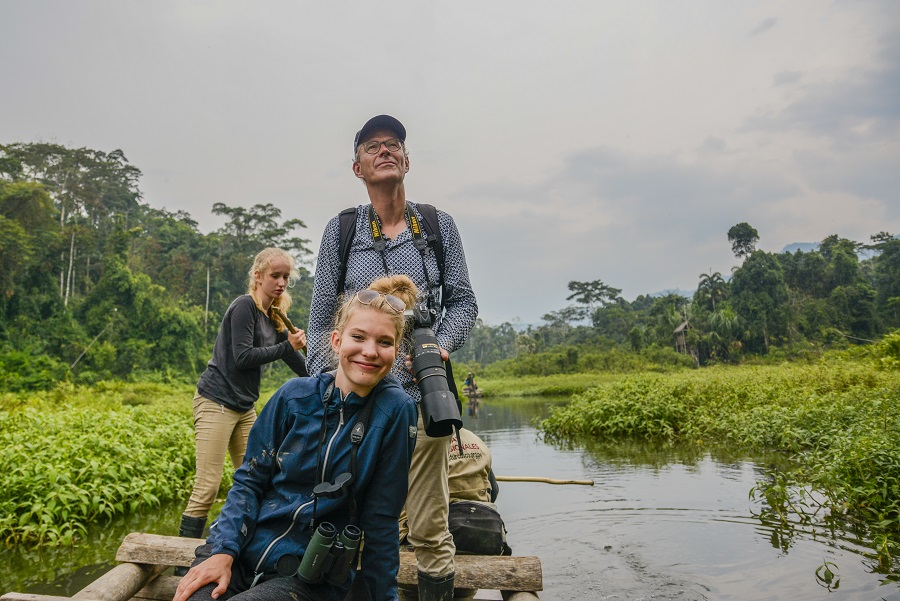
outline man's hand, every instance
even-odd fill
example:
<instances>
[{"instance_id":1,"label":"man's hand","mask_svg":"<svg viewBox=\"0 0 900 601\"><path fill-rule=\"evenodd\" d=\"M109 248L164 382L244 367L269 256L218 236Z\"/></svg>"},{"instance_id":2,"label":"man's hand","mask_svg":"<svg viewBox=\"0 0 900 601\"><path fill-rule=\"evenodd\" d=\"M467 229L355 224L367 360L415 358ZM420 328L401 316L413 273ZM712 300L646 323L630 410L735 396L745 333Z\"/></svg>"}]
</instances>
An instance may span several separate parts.
<instances>
[{"instance_id":1,"label":"man's hand","mask_svg":"<svg viewBox=\"0 0 900 601\"><path fill-rule=\"evenodd\" d=\"M440 347L440 352L441 358L443 362L449 361L449 353L444 349ZM412 356L407 354L405 363L406 367L412 372Z\"/></svg>"},{"instance_id":2,"label":"man's hand","mask_svg":"<svg viewBox=\"0 0 900 601\"><path fill-rule=\"evenodd\" d=\"M200 588L214 582L219 585L213 590L211 595L214 600L226 591L232 575L231 569L234 559L230 554L217 554L211 556L200 564L191 568L181 580L177 588L173 601L185 601Z\"/></svg>"}]
</instances>

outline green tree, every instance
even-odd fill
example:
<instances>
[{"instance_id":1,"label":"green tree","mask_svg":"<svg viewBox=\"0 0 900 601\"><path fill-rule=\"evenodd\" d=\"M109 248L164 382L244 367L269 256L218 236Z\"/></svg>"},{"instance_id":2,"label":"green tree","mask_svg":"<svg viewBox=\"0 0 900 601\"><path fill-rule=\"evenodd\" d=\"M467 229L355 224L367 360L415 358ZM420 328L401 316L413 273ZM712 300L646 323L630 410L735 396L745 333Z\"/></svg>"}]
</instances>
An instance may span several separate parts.
<instances>
[{"instance_id":1,"label":"green tree","mask_svg":"<svg viewBox=\"0 0 900 601\"><path fill-rule=\"evenodd\" d=\"M722 276L720 272L711 272L708 274L702 273L699 277L700 280L697 291L698 300L707 301L710 303L710 308L713 313L716 309L716 301L724 300L727 296L727 283Z\"/></svg>"},{"instance_id":2,"label":"green tree","mask_svg":"<svg viewBox=\"0 0 900 601\"><path fill-rule=\"evenodd\" d=\"M572 293L567 298L567 300L575 300L580 304L586 305L586 310L582 310L582 318L592 316L597 305L604 306L615 302L621 293L621 289L617 289L607 285L600 279L591 282L569 281L568 288Z\"/></svg>"},{"instance_id":3,"label":"green tree","mask_svg":"<svg viewBox=\"0 0 900 601\"><path fill-rule=\"evenodd\" d=\"M789 313L788 300L788 289L785 283L782 269L775 255L761 251L750 254L743 265L734 272L731 283L731 301L736 312L746 322L747 330L745 336L752 350L764 352L768 352L773 338L786 339L788 334Z\"/></svg>"},{"instance_id":4,"label":"green tree","mask_svg":"<svg viewBox=\"0 0 900 601\"><path fill-rule=\"evenodd\" d=\"M888 326L892 328L900 327L900 239L888 232L881 232L871 237L873 243L871 246L877 253L873 260L874 272L874 281L877 290L876 299L879 312Z\"/></svg>"},{"instance_id":5,"label":"green tree","mask_svg":"<svg viewBox=\"0 0 900 601\"><path fill-rule=\"evenodd\" d=\"M757 230L745 222L741 222L730 228L727 234L728 240L731 244L733 253L739 258L748 256L756 250L756 245L759 239Z\"/></svg>"}]
</instances>

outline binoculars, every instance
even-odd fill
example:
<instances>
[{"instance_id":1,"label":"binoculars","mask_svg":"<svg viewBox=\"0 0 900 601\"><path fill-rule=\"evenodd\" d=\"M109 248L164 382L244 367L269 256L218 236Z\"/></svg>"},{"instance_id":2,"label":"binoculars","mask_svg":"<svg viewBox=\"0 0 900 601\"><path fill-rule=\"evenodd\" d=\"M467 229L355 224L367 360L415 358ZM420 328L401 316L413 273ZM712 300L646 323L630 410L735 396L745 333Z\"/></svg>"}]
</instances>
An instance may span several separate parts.
<instances>
[{"instance_id":1,"label":"binoculars","mask_svg":"<svg viewBox=\"0 0 900 601\"><path fill-rule=\"evenodd\" d=\"M361 531L357 526L347 525L339 535L334 526L328 522L321 522L315 531L302 558L290 554L281 556L276 563L276 569L281 576L295 575L305 582L312 584L324 582L334 585L339 585L345 582L355 558L361 539Z\"/></svg>"}]
</instances>

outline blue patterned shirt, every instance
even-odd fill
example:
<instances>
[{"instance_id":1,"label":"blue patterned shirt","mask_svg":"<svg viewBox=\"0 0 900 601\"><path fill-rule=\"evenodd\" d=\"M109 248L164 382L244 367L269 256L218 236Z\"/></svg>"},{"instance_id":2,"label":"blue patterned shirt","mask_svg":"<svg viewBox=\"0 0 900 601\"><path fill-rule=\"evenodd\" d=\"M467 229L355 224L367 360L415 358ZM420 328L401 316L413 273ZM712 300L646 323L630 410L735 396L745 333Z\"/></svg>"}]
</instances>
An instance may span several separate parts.
<instances>
[{"instance_id":1,"label":"blue patterned shirt","mask_svg":"<svg viewBox=\"0 0 900 601\"><path fill-rule=\"evenodd\" d=\"M475 322L477 315L477 304L470 282L462 242L453 218L445 212L438 210L438 224L442 239L445 262L443 312L437 319L434 329L439 345L449 352L457 350L465 341ZM337 215L327 225L322 237L316 269L308 330L308 371L313 375L335 368L333 353L330 346L330 335L333 329L335 313L338 307L337 282L340 273L339 246L340 225ZM349 253L344 290L347 295L367 287L376 279L385 275L381 254L374 247L368 221L369 204L357 206L357 225ZM427 286L421 253L415 246L410 228L408 227L395 238L387 241L385 252L388 265L393 274L407 274L422 292ZM420 396L409 369L404 365L409 345L404 343L392 370L408 393L418 401ZM434 253L428 250L425 263L435 299L440 300L440 273ZM421 214L416 210L419 220L423 221Z\"/></svg>"}]
</instances>

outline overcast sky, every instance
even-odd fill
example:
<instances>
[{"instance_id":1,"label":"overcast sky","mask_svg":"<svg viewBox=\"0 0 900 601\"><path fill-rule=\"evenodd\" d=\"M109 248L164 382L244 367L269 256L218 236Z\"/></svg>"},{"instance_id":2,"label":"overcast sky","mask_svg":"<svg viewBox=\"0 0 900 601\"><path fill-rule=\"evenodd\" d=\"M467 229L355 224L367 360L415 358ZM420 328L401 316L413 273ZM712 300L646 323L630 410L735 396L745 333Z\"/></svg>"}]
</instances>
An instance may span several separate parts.
<instances>
[{"instance_id":1,"label":"overcast sky","mask_svg":"<svg viewBox=\"0 0 900 601\"><path fill-rule=\"evenodd\" d=\"M713 270L727 275L736 263L725 232L743 220L758 228L762 250L778 251L791 242L816 242L834 233L864 243L877 231L900 231L900 1L742 1L680 0L524 2L520 0L461 2L178 2L0 0L0 143L44 141L108 151L119 148L142 173L143 201L154 207L188 211L206 233L223 225L210 209L216 201L234 207L273 202L287 218L301 218L315 251L326 221L343 208L368 201L350 166L353 134L373 114L392 113L407 126L411 165L406 187L410 200L431 203L454 215L463 238L482 319L493 326L503 321L539 322L541 315L567 306L567 282L602 279L632 301L639 294L696 287L699 274Z\"/></svg>"}]
</instances>

